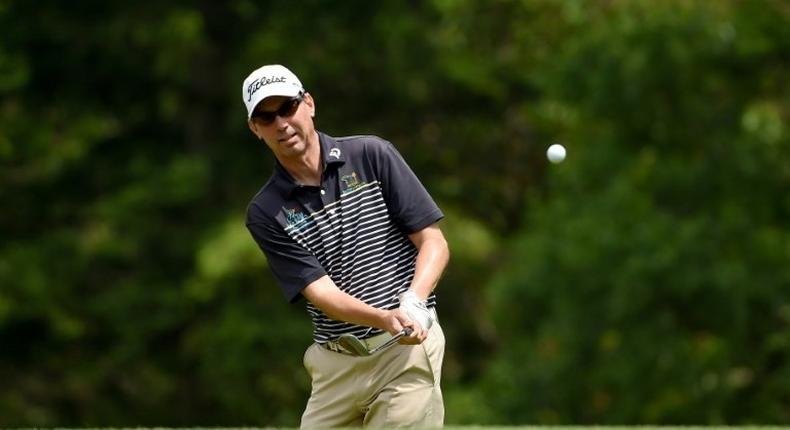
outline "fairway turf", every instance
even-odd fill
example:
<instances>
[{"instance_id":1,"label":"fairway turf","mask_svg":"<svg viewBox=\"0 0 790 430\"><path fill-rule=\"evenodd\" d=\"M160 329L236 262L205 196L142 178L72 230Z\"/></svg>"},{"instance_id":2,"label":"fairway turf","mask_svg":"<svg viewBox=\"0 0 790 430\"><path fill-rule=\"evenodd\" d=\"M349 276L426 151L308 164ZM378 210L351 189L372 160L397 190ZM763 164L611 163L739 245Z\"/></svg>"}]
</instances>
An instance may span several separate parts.
<instances>
[{"instance_id":1,"label":"fairway turf","mask_svg":"<svg viewBox=\"0 0 790 430\"><path fill-rule=\"evenodd\" d=\"M790 426L772 426L751 425L747 426L445 426L442 430L790 430ZM48 427L47 430L63 429L70 430L299 430L295 427L176 427L88 427L84 428L78 427ZM19 430L33 430L20 428ZM361 428L348 428L352 430Z\"/></svg>"}]
</instances>

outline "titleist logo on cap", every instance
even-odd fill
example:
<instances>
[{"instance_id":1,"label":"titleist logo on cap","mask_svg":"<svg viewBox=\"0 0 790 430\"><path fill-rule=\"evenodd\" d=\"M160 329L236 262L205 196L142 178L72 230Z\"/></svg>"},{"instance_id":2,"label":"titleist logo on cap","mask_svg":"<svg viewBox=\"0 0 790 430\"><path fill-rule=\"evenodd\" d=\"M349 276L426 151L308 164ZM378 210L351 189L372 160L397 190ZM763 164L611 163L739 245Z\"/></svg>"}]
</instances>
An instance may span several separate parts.
<instances>
[{"instance_id":1,"label":"titleist logo on cap","mask_svg":"<svg viewBox=\"0 0 790 430\"><path fill-rule=\"evenodd\" d=\"M285 76L281 76L279 77L264 77L257 79L251 83L249 85L247 89L248 97L247 101L250 101L254 93L264 86L274 83L285 83L287 80Z\"/></svg>"}]
</instances>

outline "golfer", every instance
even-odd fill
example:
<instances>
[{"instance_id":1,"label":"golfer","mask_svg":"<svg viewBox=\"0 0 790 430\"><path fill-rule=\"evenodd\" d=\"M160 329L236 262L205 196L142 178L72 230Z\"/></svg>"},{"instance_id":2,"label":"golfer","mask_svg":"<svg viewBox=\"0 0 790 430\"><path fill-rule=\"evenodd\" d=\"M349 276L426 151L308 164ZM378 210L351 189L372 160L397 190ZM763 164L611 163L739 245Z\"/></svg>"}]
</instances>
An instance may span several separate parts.
<instances>
[{"instance_id":1,"label":"golfer","mask_svg":"<svg viewBox=\"0 0 790 430\"><path fill-rule=\"evenodd\" d=\"M443 425L444 411L440 382L445 340L436 315L434 290L449 260L449 249L437 223L444 215L392 144L375 136L332 137L313 128L318 104L291 71L280 65L266 65L252 72L243 82L242 95L247 109L249 130L273 151L276 161L272 175L248 206L246 225L263 252L286 298L292 303L304 298L314 327L313 343L305 352L304 365L312 380L312 391L301 421L301 428L365 427L439 427ZM364 357L336 340L342 335L351 334L362 340L370 351L406 328L412 331L395 345Z\"/></svg>"}]
</instances>

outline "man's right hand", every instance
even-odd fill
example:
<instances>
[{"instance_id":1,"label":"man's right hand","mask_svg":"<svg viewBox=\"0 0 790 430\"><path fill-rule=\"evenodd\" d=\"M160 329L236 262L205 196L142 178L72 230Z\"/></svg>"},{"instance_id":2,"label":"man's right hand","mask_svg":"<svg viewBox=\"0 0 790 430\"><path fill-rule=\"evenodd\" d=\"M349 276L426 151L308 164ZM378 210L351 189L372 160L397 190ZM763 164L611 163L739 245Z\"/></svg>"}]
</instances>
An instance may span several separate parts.
<instances>
[{"instance_id":1,"label":"man's right hand","mask_svg":"<svg viewBox=\"0 0 790 430\"><path fill-rule=\"evenodd\" d=\"M421 344L427 337L428 331L422 329L419 324L415 323L401 308L386 311L383 328L394 336L399 333L405 328L409 328L413 331L407 336L403 336L399 342L403 344Z\"/></svg>"}]
</instances>

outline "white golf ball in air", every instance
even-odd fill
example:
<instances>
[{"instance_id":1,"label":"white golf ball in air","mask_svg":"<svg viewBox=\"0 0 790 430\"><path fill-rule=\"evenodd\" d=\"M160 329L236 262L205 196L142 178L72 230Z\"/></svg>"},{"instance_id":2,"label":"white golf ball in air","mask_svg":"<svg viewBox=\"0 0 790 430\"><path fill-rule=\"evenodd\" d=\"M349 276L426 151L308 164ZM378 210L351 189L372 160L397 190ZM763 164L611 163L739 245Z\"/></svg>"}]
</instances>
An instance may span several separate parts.
<instances>
[{"instance_id":1,"label":"white golf ball in air","mask_svg":"<svg viewBox=\"0 0 790 430\"><path fill-rule=\"evenodd\" d=\"M555 164L561 162L565 159L566 155L566 149L560 144L552 144L548 149L546 153L548 160Z\"/></svg>"}]
</instances>

